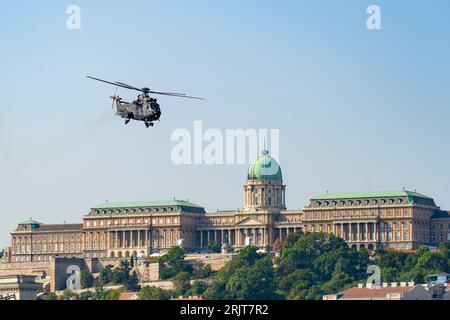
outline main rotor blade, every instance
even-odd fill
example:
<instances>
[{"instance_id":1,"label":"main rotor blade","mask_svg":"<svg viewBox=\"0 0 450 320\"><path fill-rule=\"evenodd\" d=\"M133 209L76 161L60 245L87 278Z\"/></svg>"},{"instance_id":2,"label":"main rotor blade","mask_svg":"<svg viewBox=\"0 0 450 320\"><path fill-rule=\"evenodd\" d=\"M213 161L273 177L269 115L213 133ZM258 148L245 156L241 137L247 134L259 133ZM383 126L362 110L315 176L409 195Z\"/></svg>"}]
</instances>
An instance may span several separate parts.
<instances>
[{"instance_id":1,"label":"main rotor blade","mask_svg":"<svg viewBox=\"0 0 450 320\"><path fill-rule=\"evenodd\" d=\"M105 83L116 86L116 87L118 86L122 87L126 89L136 89L128 86L126 86L124 85L119 83L115 83L104 80L97 78L89 76L87 76L87 78L91 79ZM141 91L140 89L139 91Z\"/></svg>"},{"instance_id":2,"label":"main rotor blade","mask_svg":"<svg viewBox=\"0 0 450 320\"><path fill-rule=\"evenodd\" d=\"M199 97L187 96L186 94L178 93L159 92L152 91L149 93L155 94L169 96L183 98L188 98L193 99L204 100L204 99Z\"/></svg>"},{"instance_id":3,"label":"main rotor blade","mask_svg":"<svg viewBox=\"0 0 450 320\"><path fill-rule=\"evenodd\" d=\"M118 84L129 89L131 89L139 91L143 91L143 90L136 87L134 87L130 85L120 82L116 82L116 84Z\"/></svg>"}]
</instances>

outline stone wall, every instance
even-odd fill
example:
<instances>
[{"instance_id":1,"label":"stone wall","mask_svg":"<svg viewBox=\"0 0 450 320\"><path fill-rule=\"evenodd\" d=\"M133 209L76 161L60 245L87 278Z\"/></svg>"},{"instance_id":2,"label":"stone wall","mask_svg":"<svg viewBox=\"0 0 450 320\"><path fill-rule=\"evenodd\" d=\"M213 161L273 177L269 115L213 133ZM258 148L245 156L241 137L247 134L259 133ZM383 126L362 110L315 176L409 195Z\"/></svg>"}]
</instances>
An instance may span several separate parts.
<instances>
[{"instance_id":1,"label":"stone wall","mask_svg":"<svg viewBox=\"0 0 450 320\"><path fill-rule=\"evenodd\" d=\"M209 265L213 271L217 271L223 268L227 262L231 261L232 260L236 257L236 254L211 254L207 255L203 254L189 254L188 256L187 254L185 259L187 263L194 264L197 262L201 262L205 264L205 265Z\"/></svg>"},{"instance_id":2,"label":"stone wall","mask_svg":"<svg viewBox=\"0 0 450 320\"><path fill-rule=\"evenodd\" d=\"M50 290L53 292L63 290L67 287L66 283L68 279L72 274L72 272L68 272L70 266L75 266L79 267L81 271L84 270L89 270L89 269L84 259L52 257L51 260L51 271L50 275L51 281Z\"/></svg>"},{"instance_id":3,"label":"stone wall","mask_svg":"<svg viewBox=\"0 0 450 320\"><path fill-rule=\"evenodd\" d=\"M51 262L35 262L33 263L0 263L0 276L15 275L28 275L45 276L50 275L51 271Z\"/></svg>"}]
</instances>

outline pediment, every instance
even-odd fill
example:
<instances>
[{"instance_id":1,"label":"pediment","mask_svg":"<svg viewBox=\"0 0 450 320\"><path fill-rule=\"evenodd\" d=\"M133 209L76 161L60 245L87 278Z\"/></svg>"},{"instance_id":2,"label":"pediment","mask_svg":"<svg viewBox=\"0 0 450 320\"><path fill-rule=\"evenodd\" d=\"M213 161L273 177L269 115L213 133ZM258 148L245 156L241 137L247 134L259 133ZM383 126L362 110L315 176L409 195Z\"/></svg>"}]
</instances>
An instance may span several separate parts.
<instances>
[{"instance_id":1,"label":"pediment","mask_svg":"<svg viewBox=\"0 0 450 320\"><path fill-rule=\"evenodd\" d=\"M249 217L242 220L238 223L235 225L240 226L262 226L266 224L259 220L254 218Z\"/></svg>"}]
</instances>

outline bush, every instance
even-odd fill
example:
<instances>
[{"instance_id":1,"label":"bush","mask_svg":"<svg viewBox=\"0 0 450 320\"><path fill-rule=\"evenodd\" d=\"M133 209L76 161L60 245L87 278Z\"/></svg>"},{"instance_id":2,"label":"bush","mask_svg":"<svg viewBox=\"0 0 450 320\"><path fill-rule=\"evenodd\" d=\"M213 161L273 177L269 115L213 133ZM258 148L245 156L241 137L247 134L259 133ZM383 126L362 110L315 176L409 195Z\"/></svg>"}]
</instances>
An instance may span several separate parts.
<instances>
[{"instance_id":1,"label":"bush","mask_svg":"<svg viewBox=\"0 0 450 320\"><path fill-rule=\"evenodd\" d=\"M212 274L213 273L210 265L206 265L203 263L199 261L194 264L192 274L194 279L204 279L210 277Z\"/></svg>"},{"instance_id":2,"label":"bush","mask_svg":"<svg viewBox=\"0 0 450 320\"><path fill-rule=\"evenodd\" d=\"M146 286L139 291L138 296L139 300L169 300L171 296L171 292L157 287L153 287Z\"/></svg>"},{"instance_id":3,"label":"bush","mask_svg":"<svg viewBox=\"0 0 450 320\"><path fill-rule=\"evenodd\" d=\"M191 289L190 290L190 296L202 296L207 289L208 289L208 285L207 283L203 281L195 280L192 285Z\"/></svg>"},{"instance_id":4,"label":"bush","mask_svg":"<svg viewBox=\"0 0 450 320\"><path fill-rule=\"evenodd\" d=\"M41 300L47 301L58 300L58 298L56 294L52 292L47 294L46 295L41 297Z\"/></svg>"},{"instance_id":5,"label":"bush","mask_svg":"<svg viewBox=\"0 0 450 320\"><path fill-rule=\"evenodd\" d=\"M178 296L182 296L187 295L190 289L191 289L190 280L190 274L186 272L182 272L178 273L173 282L175 291Z\"/></svg>"},{"instance_id":6,"label":"bush","mask_svg":"<svg viewBox=\"0 0 450 320\"><path fill-rule=\"evenodd\" d=\"M210 242L208 246L208 250L209 250L214 253L221 253L221 245L218 243L214 241Z\"/></svg>"},{"instance_id":7,"label":"bush","mask_svg":"<svg viewBox=\"0 0 450 320\"><path fill-rule=\"evenodd\" d=\"M112 282L113 280L113 266L109 265L101 269L99 276L99 285L106 285Z\"/></svg>"},{"instance_id":8,"label":"bush","mask_svg":"<svg viewBox=\"0 0 450 320\"><path fill-rule=\"evenodd\" d=\"M91 288L92 288L94 280L94 279L92 275L89 271L85 270L82 270L80 276L80 282L82 289Z\"/></svg>"}]
</instances>

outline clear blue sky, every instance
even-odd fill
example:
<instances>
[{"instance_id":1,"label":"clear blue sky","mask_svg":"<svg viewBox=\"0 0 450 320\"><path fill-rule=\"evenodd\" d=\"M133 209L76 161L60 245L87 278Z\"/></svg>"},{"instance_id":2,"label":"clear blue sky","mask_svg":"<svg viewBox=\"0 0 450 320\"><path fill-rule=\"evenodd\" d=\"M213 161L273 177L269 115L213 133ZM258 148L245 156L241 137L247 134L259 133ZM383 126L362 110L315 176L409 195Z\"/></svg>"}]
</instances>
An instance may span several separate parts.
<instances>
[{"instance_id":1,"label":"clear blue sky","mask_svg":"<svg viewBox=\"0 0 450 320\"><path fill-rule=\"evenodd\" d=\"M174 166L170 160L171 134L177 128L192 129L194 120L201 120L209 128L279 128L281 137L281 163L287 188L287 205L291 209L304 207L311 196L327 192L368 190L370 176L373 190L413 189L431 196L445 209L450 209L449 137L450 93L450 30L448 25L449 1L317 1L224 1L22 1L3 2L0 20L1 55L0 66L0 182L1 205L0 246L8 245L10 232L19 221L30 217L48 223L79 222L89 208L105 201L148 200L187 198L212 210L242 208L246 166ZM160 124L151 131L136 123L127 127L111 113L109 97L114 89L85 79L87 74L162 90L183 91L208 98L205 102L160 98L164 114ZM382 31L369 31L366 27L366 8L372 4L380 5L382 12ZM82 12L81 31L66 30L66 7L71 4L80 5ZM131 99L132 93L121 91L121 95Z\"/></svg>"}]
</instances>

